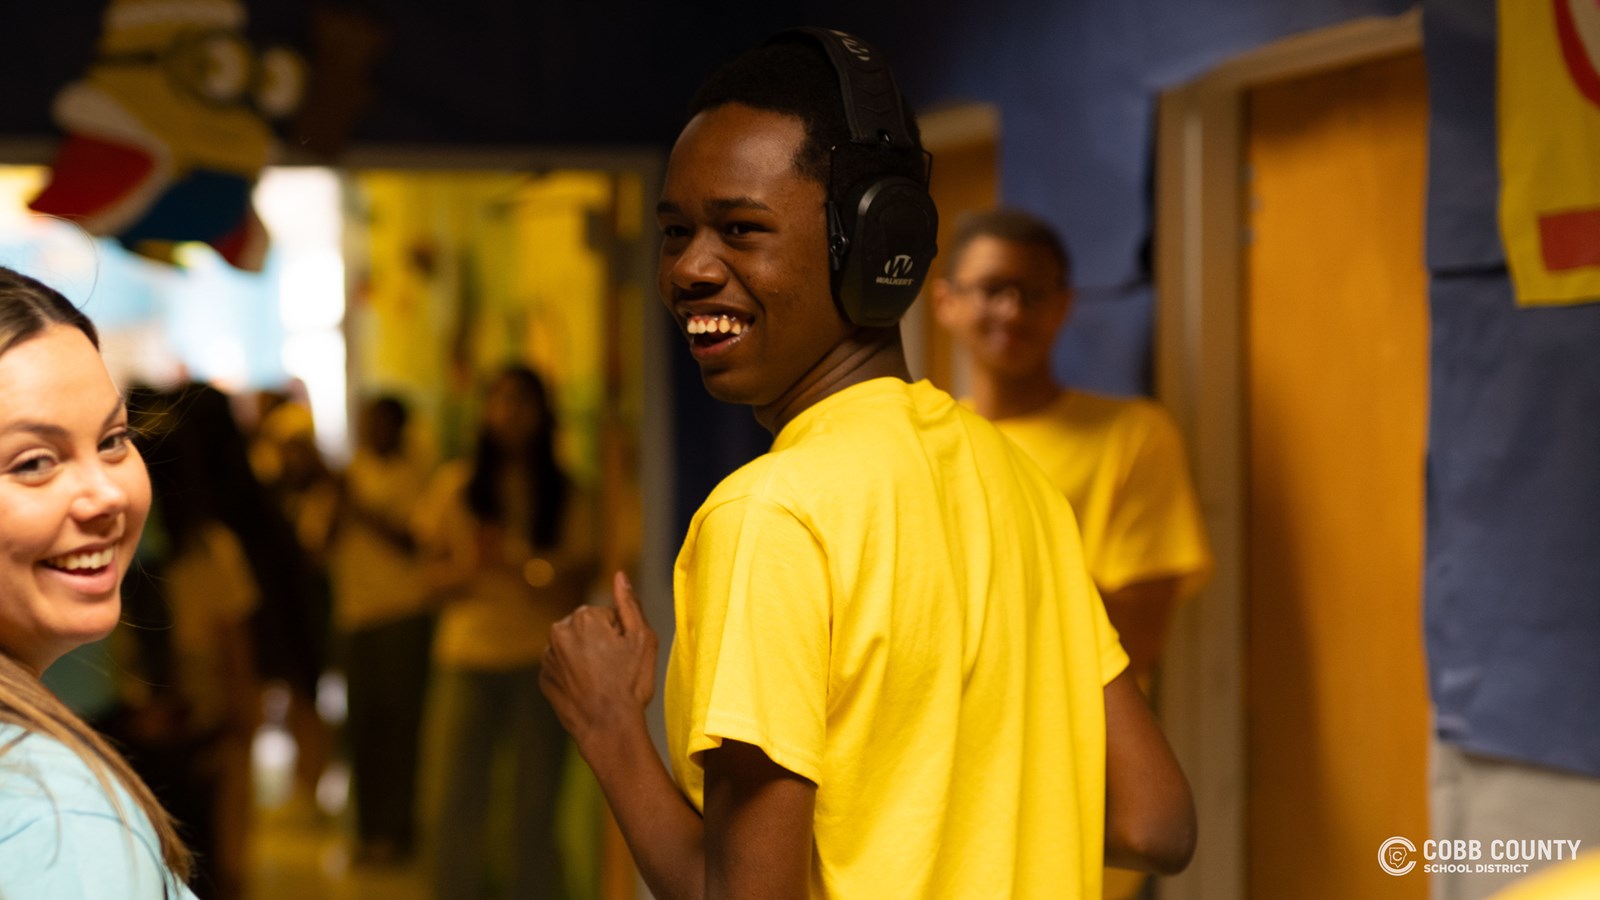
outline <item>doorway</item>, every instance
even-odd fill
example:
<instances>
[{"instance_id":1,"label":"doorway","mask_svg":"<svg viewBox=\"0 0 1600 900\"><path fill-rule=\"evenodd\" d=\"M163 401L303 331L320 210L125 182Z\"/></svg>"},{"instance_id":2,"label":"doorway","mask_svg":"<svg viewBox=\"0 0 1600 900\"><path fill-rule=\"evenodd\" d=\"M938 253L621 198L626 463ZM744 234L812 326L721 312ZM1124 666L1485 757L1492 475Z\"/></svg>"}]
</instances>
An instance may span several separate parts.
<instances>
[{"instance_id":1,"label":"doorway","mask_svg":"<svg viewBox=\"0 0 1600 900\"><path fill-rule=\"evenodd\" d=\"M1426 709L1420 631L1423 430L1426 406L1426 290L1421 241L1426 98L1421 78L1419 17L1363 20L1286 40L1226 64L1161 98L1158 161L1157 391L1186 432L1217 557L1218 574L1204 595L1180 613L1169 654L1162 719L1194 785L1204 841L1192 869L1163 886L1163 897L1423 896L1426 877L1392 878L1377 867L1378 846L1391 835L1426 835Z\"/></svg>"}]
</instances>

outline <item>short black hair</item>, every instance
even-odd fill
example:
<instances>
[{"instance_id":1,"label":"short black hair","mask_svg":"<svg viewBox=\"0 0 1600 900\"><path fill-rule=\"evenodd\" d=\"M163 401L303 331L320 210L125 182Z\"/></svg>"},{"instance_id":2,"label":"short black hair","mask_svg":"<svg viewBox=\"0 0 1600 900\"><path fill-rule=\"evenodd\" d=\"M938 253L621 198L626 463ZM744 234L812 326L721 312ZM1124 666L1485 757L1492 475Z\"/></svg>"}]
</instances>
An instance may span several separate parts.
<instances>
[{"instance_id":1,"label":"short black hair","mask_svg":"<svg viewBox=\"0 0 1600 900\"><path fill-rule=\"evenodd\" d=\"M382 394L372 398L368 401L367 408L371 413L386 418L398 432L406 426L409 416L409 408L403 399L396 395L390 394Z\"/></svg>"},{"instance_id":2,"label":"short black hair","mask_svg":"<svg viewBox=\"0 0 1600 900\"><path fill-rule=\"evenodd\" d=\"M690 119L702 111L733 103L801 118L806 136L794 162L798 172L824 186L829 198L839 205L846 229L852 228L854 211L846 196L850 188L881 176L898 175L926 184L927 165L914 112L901 94L906 130L913 146L889 149L852 144L838 75L820 43L804 34L787 35L738 55L712 73L693 96L688 111Z\"/></svg>"},{"instance_id":3,"label":"short black hair","mask_svg":"<svg viewBox=\"0 0 1600 900\"><path fill-rule=\"evenodd\" d=\"M974 239L985 236L1035 246L1047 251L1059 265L1063 287L1070 286L1072 273L1071 257L1058 232L1039 217L1020 209L1000 208L999 209L967 211L958 217L947 250L946 273L956 271L963 253Z\"/></svg>"}]
</instances>

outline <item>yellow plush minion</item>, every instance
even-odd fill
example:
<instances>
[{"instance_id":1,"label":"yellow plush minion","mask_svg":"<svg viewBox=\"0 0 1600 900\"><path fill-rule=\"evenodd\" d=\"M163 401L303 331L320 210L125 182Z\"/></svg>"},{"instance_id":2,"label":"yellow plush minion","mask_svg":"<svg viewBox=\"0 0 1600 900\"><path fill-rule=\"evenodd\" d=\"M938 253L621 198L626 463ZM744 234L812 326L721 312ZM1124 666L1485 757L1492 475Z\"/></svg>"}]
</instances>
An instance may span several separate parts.
<instances>
[{"instance_id":1,"label":"yellow plush minion","mask_svg":"<svg viewBox=\"0 0 1600 900\"><path fill-rule=\"evenodd\" d=\"M112 0L105 9L97 57L83 78L66 86L56 97L53 116L68 135L59 149L49 184L30 204L36 211L78 220L91 233L114 236L131 249L159 259L170 259L170 247L185 240L209 243L235 267L258 271L265 253L266 235L251 202L251 190L275 143L266 118L287 114L299 103L304 77L299 57L280 48L258 54L243 35L246 12L239 0Z\"/></svg>"}]
</instances>

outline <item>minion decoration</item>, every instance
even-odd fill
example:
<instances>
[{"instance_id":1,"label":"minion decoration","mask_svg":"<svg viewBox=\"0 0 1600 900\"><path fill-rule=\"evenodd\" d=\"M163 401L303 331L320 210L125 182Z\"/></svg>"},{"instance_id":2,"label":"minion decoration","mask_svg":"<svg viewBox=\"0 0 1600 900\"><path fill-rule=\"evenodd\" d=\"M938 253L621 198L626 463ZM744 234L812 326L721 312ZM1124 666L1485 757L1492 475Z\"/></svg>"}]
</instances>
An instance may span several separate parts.
<instances>
[{"instance_id":1,"label":"minion decoration","mask_svg":"<svg viewBox=\"0 0 1600 900\"><path fill-rule=\"evenodd\" d=\"M251 191L275 144L269 121L293 113L304 95L305 69L299 55L280 47L257 52L243 34L247 11L239 0L110 0L104 12L97 56L82 79L66 85L55 97L52 116L67 135L57 151L49 183L29 204L36 212L75 220L92 234L115 237L133 252L170 264L176 244L194 241L210 244L229 264L246 271L261 271L268 236L252 205Z\"/></svg>"}]
</instances>

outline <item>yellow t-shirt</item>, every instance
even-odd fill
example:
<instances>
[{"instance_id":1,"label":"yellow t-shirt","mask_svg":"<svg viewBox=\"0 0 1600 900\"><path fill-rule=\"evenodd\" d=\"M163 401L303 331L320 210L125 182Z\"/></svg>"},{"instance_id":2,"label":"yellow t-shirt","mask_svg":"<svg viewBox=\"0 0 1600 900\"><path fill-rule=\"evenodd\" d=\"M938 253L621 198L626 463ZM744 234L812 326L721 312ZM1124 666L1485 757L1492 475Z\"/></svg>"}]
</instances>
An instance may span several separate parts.
<instances>
[{"instance_id":1,"label":"yellow t-shirt","mask_svg":"<svg viewBox=\"0 0 1600 900\"><path fill-rule=\"evenodd\" d=\"M885 378L854 385L806 409L780 432L771 451L723 480L695 515L675 569L676 634L665 685L669 754L675 778L697 808L703 808L704 773L700 754L729 738L759 746L773 761L817 784L810 894L817 898L1098 897L1103 856L1105 740L1103 688L1127 662L1083 564L1071 510L1053 485L988 423L927 383Z\"/></svg>"},{"instance_id":2,"label":"yellow t-shirt","mask_svg":"<svg viewBox=\"0 0 1600 900\"><path fill-rule=\"evenodd\" d=\"M1088 566L1098 588L1107 593L1144 580L1165 577L1182 578L1181 596L1192 594L1209 575L1213 564L1200 510L1190 478L1181 438L1171 418L1161 406L1144 398L1117 398L1069 389L1061 392L1052 404L1033 414L999 420L994 424L1033 458L1071 502L1081 530Z\"/></svg>"},{"instance_id":3,"label":"yellow t-shirt","mask_svg":"<svg viewBox=\"0 0 1600 900\"><path fill-rule=\"evenodd\" d=\"M334 616L337 627L346 632L369 628L424 612L429 600L417 555L400 547L372 526L352 515L339 523L330 550L329 568L333 588ZM344 472L348 503L365 509L368 515L381 516L397 530L409 529L427 483L429 469L407 453L385 458L359 449Z\"/></svg>"},{"instance_id":4,"label":"yellow t-shirt","mask_svg":"<svg viewBox=\"0 0 1600 900\"><path fill-rule=\"evenodd\" d=\"M232 530L214 520L201 525L186 548L168 561L162 572L166 597L171 606L173 621L171 640L176 690L188 706L188 726L198 733L219 727L230 717L229 703L233 701L238 685L230 683L238 663L224 656L233 649L218 640L219 629L240 628L260 603L260 591L241 543Z\"/></svg>"},{"instance_id":5,"label":"yellow t-shirt","mask_svg":"<svg viewBox=\"0 0 1600 900\"><path fill-rule=\"evenodd\" d=\"M516 567L478 567L478 531L480 523L467 506L466 489L472 471L467 461L454 461L441 466L417 510L413 526L424 553L442 556L473 571L466 583L444 600L435 631L432 660L442 667L475 670L504 670L537 665L547 644L550 626L581 603L587 586L566 578L552 578L542 586L533 586ZM536 557L546 563L553 574L591 568L598 552L592 503L588 493L573 485L566 505L559 546L535 551L525 537L525 526L506 526L504 557L512 561ZM513 522L530 513L511 496L508 516Z\"/></svg>"}]
</instances>

